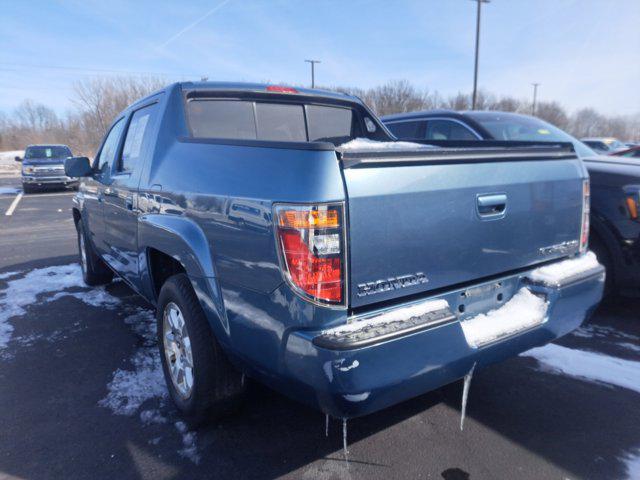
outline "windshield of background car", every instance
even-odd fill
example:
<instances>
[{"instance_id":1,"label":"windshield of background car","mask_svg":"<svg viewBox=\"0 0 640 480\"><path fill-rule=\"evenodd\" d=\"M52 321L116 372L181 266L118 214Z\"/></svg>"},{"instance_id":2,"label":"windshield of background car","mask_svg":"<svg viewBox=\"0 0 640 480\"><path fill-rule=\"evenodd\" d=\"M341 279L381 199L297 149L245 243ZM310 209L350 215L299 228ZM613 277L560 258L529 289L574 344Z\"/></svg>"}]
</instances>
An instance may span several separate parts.
<instances>
[{"instance_id":1,"label":"windshield of background car","mask_svg":"<svg viewBox=\"0 0 640 480\"><path fill-rule=\"evenodd\" d=\"M468 115L483 126L497 140L529 141L556 142L569 142L573 143L575 151L579 157L587 157L597 155L594 151L583 143L556 127L548 123L538 119L524 116L487 113L469 113Z\"/></svg>"},{"instance_id":2,"label":"windshield of background car","mask_svg":"<svg viewBox=\"0 0 640 480\"><path fill-rule=\"evenodd\" d=\"M30 147L26 150L24 159L57 158L65 158L72 155L68 148L59 146L44 146L42 147Z\"/></svg>"},{"instance_id":3,"label":"windshield of background car","mask_svg":"<svg viewBox=\"0 0 640 480\"><path fill-rule=\"evenodd\" d=\"M337 145L353 139L360 130L354 110L347 107L322 105L308 105L293 103L280 103L245 100L209 99L187 101L187 113L189 124L193 137L199 138L305 142L330 142Z\"/></svg>"}]
</instances>

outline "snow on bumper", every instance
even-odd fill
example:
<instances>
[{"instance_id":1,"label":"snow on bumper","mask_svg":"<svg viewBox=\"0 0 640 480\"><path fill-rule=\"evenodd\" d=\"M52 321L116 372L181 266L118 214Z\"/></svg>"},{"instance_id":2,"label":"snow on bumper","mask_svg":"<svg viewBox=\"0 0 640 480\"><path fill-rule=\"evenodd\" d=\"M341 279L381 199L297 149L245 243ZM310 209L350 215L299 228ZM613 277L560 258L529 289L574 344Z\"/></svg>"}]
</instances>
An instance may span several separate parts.
<instances>
[{"instance_id":1,"label":"snow on bumper","mask_svg":"<svg viewBox=\"0 0 640 480\"><path fill-rule=\"evenodd\" d=\"M349 349L323 347L313 340L327 334L327 330L318 332L298 331L289 335L284 356L284 366L290 379L303 386L299 391L306 392L306 401L337 417L356 417L382 409L460 379L476 364L480 367L515 356L531 348L543 345L578 328L600 301L604 285L604 271L599 265L597 269L585 268L580 276L573 271L572 280L553 287L531 272L500 279L503 288L509 289L508 301L497 308L488 308L469 314L463 320L456 314L453 319L410 331L403 335L384 338L379 342ZM445 304L424 302L417 310L408 310L406 305L396 312L409 313L409 320L431 314ZM400 319L391 315L389 310L386 317L366 317L366 330L389 324L397 326ZM449 311L457 311L457 303L466 290L455 290L435 300L447 302ZM330 333L350 334L357 330L357 320L344 326L329 330ZM487 297L474 300L480 303L496 295L491 289L485 289ZM568 272L570 264L562 268Z\"/></svg>"}]
</instances>

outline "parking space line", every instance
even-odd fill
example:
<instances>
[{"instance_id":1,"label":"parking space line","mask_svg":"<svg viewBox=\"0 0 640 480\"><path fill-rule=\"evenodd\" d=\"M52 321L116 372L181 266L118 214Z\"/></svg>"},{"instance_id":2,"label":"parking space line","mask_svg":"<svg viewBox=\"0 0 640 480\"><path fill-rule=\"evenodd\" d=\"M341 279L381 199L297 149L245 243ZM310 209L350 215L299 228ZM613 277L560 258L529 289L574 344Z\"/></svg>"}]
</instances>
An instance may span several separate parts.
<instances>
[{"instance_id":1,"label":"parking space line","mask_svg":"<svg viewBox=\"0 0 640 480\"><path fill-rule=\"evenodd\" d=\"M21 191L15 198L7 210L5 214L5 216L11 216L15 210L24 194Z\"/></svg>"},{"instance_id":2,"label":"parking space line","mask_svg":"<svg viewBox=\"0 0 640 480\"><path fill-rule=\"evenodd\" d=\"M60 193L41 193L29 194L28 193L27 198L38 198L42 197L63 196L73 196L75 192L62 192Z\"/></svg>"}]
</instances>

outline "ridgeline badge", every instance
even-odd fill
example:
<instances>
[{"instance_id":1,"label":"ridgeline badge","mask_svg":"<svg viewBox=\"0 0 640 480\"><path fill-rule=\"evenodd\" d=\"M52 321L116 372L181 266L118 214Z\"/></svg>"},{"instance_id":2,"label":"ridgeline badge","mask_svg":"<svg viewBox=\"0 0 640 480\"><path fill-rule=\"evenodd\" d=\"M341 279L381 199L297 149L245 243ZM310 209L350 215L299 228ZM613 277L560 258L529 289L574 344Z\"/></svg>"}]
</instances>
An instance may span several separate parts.
<instances>
[{"instance_id":1,"label":"ridgeline badge","mask_svg":"<svg viewBox=\"0 0 640 480\"><path fill-rule=\"evenodd\" d=\"M363 283L357 285L357 296L360 297L368 296L389 291L397 290L429 282L426 276L423 272L416 272L418 273L405 275Z\"/></svg>"}]
</instances>

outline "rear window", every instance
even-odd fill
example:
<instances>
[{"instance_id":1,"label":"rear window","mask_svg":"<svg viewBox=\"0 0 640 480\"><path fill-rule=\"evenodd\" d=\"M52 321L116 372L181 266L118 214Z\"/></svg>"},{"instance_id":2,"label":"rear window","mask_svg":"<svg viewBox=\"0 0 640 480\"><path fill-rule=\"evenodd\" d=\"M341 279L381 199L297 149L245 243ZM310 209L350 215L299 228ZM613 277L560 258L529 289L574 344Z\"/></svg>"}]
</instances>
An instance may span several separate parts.
<instances>
[{"instance_id":1,"label":"rear window","mask_svg":"<svg viewBox=\"0 0 640 480\"><path fill-rule=\"evenodd\" d=\"M324 141L340 144L350 140L358 133L354 112L351 108L319 105L307 105L288 103L259 102L240 100L224 100L209 99L187 101L187 115L193 137L200 138L306 142Z\"/></svg>"}]
</instances>

